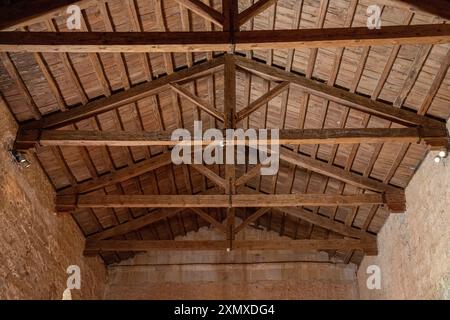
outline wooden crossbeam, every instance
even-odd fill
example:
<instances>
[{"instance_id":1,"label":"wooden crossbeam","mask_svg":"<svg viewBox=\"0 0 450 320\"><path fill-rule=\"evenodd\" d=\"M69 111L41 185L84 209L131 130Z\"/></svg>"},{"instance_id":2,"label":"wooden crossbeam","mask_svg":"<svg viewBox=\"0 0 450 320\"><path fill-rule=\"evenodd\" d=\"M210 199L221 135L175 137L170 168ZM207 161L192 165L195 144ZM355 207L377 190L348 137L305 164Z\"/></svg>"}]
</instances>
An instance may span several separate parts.
<instances>
[{"instance_id":1,"label":"wooden crossbeam","mask_svg":"<svg viewBox=\"0 0 450 320\"><path fill-rule=\"evenodd\" d=\"M147 226L160 221L164 220L180 213L186 209L184 208L171 208L165 209L163 208L128 221L91 235L87 237L86 241L96 241L115 237L127 234L131 232L136 231ZM218 192L217 188L213 188L201 193L204 194L214 194Z\"/></svg>"},{"instance_id":2,"label":"wooden crossbeam","mask_svg":"<svg viewBox=\"0 0 450 320\"><path fill-rule=\"evenodd\" d=\"M84 53L120 53L155 52L194 52L217 51L230 51L232 46L229 40L229 33L220 31L194 32L78 32L74 31L69 33L65 32L17 32L0 32L0 51L11 52L61 52Z\"/></svg>"},{"instance_id":3,"label":"wooden crossbeam","mask_svg":"<svg viewBox=\"0 0 450 320\"><path fill-rule=\"evenodd\" d=\"M282 30L264 30L244 31L236 32L235 35L236 50L289 49L319 48L336 47L352 47L373 46L417 44L442 44L450 42L450 26L446 24L436 24L432 25L384 26L380 29L371 30L366 27L312 29Z\"/></svg>"},{"instance_id":4,"label":"wooden crossbeam","mask_svg":"<svg viewBox=\"0 0 450 320\"><path fill-rule=\"evenodd\" d=\"M95 194L79 195L61 195L57 196L56 203L57 211L65 212L78 208L192 208L205 208L209 207L222 208L267 207L326 206L356 206L372 204L385 204L394 212L404 211L405 203L405 196L403 192L380 194L376 193L372 194L367 193L355 195L305 194L243 194L221 195L99 195Z\"/></svg>"},{"instance_id":5,"label":"wooden crossbeam","mask_svg":"<svg viewBox=\"0 0 450 320\"><path fill-rule=\"evenodd\" d=\"M128 104L152 95L158 93L172 83L185 80L195 76L211 73L215 71L223 65L224 57L218 57L206 62L200 63L192 67L181 70L159 78L149 82L137 85L128 90L115 93L109 97L101 98L88 103L82 106L72 108L65 112L59 112L44 116L39 120L23 124L21 128L56 128L75 123L79 121L114 109Z\"/></svg>"},{"instance_id":6,"label":"wooden crossbeam","mask_svg":"<svg viewBox=\"0 0 450 320\"><path fill-rule=\"evenodd\" d=\"M271 100L289 88L289 82L282 82L268 92L264 94L256 100L249 104L248 106L237 113L237 121L239 121L247 117L252 113L256 111L257 109L266 104Z\"/></svg>"},{"instance_id":7,"label":"wooden crossbeam","mask_svg":"<svg viewBox=\"0 0 450 320\"><path fill-rule=\"evenodd\" d=\"M271 6L275 4L278 0L259 0L248 8L246 9L238 15L238 23L237 21L238 26L241 26L253 18L267 9Z\"/></svg>"},{"instance_id":8,"label":"wooden crossbeam","mask_svg":"<svg viewBox=\"0 0 450 320\"><path fill-rule=\"evenodd\" d=\"M197 0L175 0L179 3L188 9L194 12L205 19L221 27L223 26L224 17L221 13L202 2L203 1Z\"/></svg>"},{"instance_id":9,"label":"wooden crossbeam","mask_svg":"<svg viewBox=\"0 0 450 320\"><path fill-rule=\"evenodd\" d=\"M429 25L385 26L380 29L371 30L365 27L285 30L221 31L195 32L70 32L70 37L60 32L0 32L0 51L11 52L111 52L191 52L247 50L260 49L288 49L365 46L386 45L425 44L442 44L450 42L450 24L433 24Z\"/></svg>"},{"instance_id":10,"label":"wooden crossbeam","mask_svg":"<svg viewBox=\"0 0 450 320\"><path fill-rule=\"evenodd\" d=\"M237 240L233 242L233 249L238 250L302 250L306 251L327 250L362 250L368 255L377 255L377 242L373 240L339 239L331 240L257 240L253 241L247 240ZM162 250L225 250L228 245L228 241L214 240L195 241L159 240L103 240L99 241L87 241L85 249L85 254L92 254L111 251L139 251Z\"/></svg>"},{"instance_id":11,"label":"wooden crossbeam","mask_svg":"<svg viewBox=\"0 0 450 320\"><path fill-rule=\"evenodd\" d=\"M345 224L323 216L319 214L315 213L304 208L292 207L280 207L276 208L270 208L274 211L283 214L287 214L294 218L299 218L302 220L321 227L328 230L344 236L355 238L364 239L375 239L375 236L372 234L357 228L345 225ZM243 191L249 194L261 194L261 193L251 188L247 187ZM252 217L251 215L249 219Z\"/></svg>"},{"instance_id":12,"label":"wooden crossbeam","mask_svg":"<svg viewBox=\"0 0 450 320\"><path fill-rule=\"evenodd\" d=\"M246 145L268 144L275 145L287 144L294 145L339 144L382 143L418 143L422 141L436 147L446 147L449 141L447 128L443 126L439 127L382 128L374 128L352 129L341 128L337 129L280 129L277 137L272 138L270 131L261 138L259 130L255 132L255 139L247 136L237 136L233 141L223 140L225 144ZM172 133L166 131L158 132L136 131L92 131L70 130L24 130L19 131L16 141L16 149L20 150L35 147L35 145L48 146L173 146L181 142L172 138ZM208 145L212 141L195 138L192 132L191 139L182 141L182 145ZM223 136L225 140L225 131L222 131Z\"/></svg>"},{"instance_id":13,"label":"wooden crossbeam","mask_svg":"<svg viewBox=\"0 0 450 320\"><path fill-rule=\"evenodd\" d=\"M441 126L445 125L443 122L426 117L407 110L396 108L391 105L370 99L370 98L359 95L340 88L332 87L324 83L307 78L303 76L282 70L278 68L235 55L236 64L250 72L259 75L264 75L281 80L288 81L293 85L297 86L309 94L315 95L342 105L359 110L366 113L391 121L407 125L418 125L426 127Z\"/></svg>"},{"instance_id":14,"label":"wooden crossbeam","mask_svg":"<svg viewBox=\"0 0 450 320\"><path fill-rule=\"evenodd\" d=\"M207 113L213 116L217 119L223 122L224 120L224 114L211 106L210 105L209 103L196 96L185 89L181 86L177 84L170 84L171 88L177 92L179 94L187 99L191 102L198 106L201 109Z\"/></svg>"},{"instance_id":15,"label":"wooden crossbeam","mask_svg":"<svg viewBox=\"0 0 450 320\"><path fill-rule=\"evenodd\" d=\"M84 182L81 182L68 188L58 191L58 195L71 194L82 194L94 191L116 183L122 182L142 175L146 173L157 169L164 166L172 164L171 156L170 153L162 153L164 154L157 155L151 158L112 172Z\"/></svg>"}]
</instances>

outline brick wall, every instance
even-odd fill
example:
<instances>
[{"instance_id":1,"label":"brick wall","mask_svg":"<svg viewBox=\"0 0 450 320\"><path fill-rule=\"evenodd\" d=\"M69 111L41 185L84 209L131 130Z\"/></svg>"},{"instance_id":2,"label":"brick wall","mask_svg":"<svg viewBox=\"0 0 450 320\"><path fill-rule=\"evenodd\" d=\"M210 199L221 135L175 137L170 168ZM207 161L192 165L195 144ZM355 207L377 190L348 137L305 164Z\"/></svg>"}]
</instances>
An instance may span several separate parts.
<instances>
[{"instance_id":1,"label":"brick wall","mask_svg":"<svg viewBox=\"0 0 450 320\"><path fill-rule=\"evenodd\" d=\"M377 257L365 257L358 271L358 279L361 299L450 299L450 159L446 159L445 163L436 164L433 160L437 153L431 151L406 189L407 203L407 212L399 215L391 215L378 236L379 253ZM378 265L381 270L381 290L368 290L366 283L367 277L366 270L369 265Z\"/></svg>"},{"instance_id":2,"label":"brick wall","mask_svg":"<svg viewBox=\"0 0 450 320\"><path fill-rule=\"evenodd\" d=\"M109 280L106 292L106 298L111 299L357 299L356 266L329 262L326 253L304 253L293 251L259 251L243 252L191 251L169 252L162 251L139 254L133 258L108 268ZM248 229L237 236L252 240L262 240L279 239L278 234L258 230ZM203 227L198 233L189 233L185 240L220 239L218 233Z\"/></svg>"},{"instance_id":3,"label":"brick wall","mask_svg":"<svg viewBox=\"0 0 450 320\"><path fill-rule=\"evenodd\" d=\"M29 159L32 163L30 168L20 168L12 160L7 151L14 140L17 126L10 113L0 101L0 255L0 299L61 299L66 285L67 277L66 270L69 265L78 265L81 270L81 290L72 290L73 299L90 299L102 297L106 278L105 268L100 258L85 258L82 254L84 246L84 238L72 218L54 213L54 194L53 189L39 165L30 155Z\"/></svg>"}]
</instances>

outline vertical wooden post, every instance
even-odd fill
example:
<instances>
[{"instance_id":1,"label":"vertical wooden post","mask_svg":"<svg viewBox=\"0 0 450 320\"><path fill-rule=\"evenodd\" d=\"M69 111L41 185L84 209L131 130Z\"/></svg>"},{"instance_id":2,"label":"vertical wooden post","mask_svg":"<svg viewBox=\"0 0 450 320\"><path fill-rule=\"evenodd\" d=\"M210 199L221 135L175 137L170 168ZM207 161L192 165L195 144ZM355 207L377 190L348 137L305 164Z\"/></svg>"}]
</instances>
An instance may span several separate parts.
<instances>
[{"instance_id":1,"label":"vertical wooden post","mask_svg":"<svg viewBox=\"0 0 450 320\"><path fill-rule=\"evenodd\" d=\"M234 33L237 29L238 4L238 0L222 0L222 5L224 18L223 31L227 32L228 31L230 35L230 42L232 45L230 52L225 55L224 80L224 112L225 114L224 129L232 129L236 128L236 87L235 64L234 59L232 55L234 51ZM236 193L235 182L235 164L225 164L225 177L227 184L227 188L226 192L230 197L229 207L227 210L227 250L233 250L235 209L231 207L231 195Z\"/></svg>"}]
</instances>

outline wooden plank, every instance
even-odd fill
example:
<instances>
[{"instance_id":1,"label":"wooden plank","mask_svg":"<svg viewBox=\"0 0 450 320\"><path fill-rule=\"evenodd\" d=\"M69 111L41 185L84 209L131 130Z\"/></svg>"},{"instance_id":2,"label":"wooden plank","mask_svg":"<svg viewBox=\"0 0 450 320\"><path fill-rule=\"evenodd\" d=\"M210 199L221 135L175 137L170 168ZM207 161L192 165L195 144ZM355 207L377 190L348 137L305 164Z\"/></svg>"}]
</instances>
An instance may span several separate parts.
<instances>
[{"instance_id":1,"label":"wooden plank","mask_svg":"<svg viewBox=\"0 0 450 320\"><path fill-rule=\"evenodd\" d=\"M403 192L380 194L376 193L370 194L369 193L353 195L307 194L248 194L216 195L101 195L97 194L77 195L58 195L56 202L57 210L62 212L78 208L188 208L204 208L209 207L214 208L277 207L316 206L355 206L371 204L386 204L389 206L392 202L394 206L405 202L405 197Z\"/></svg>"},{"instance_id":2,"label":"wooden plank","mask_svg":"<svg viewBox=\"0 0 450 320\"><path fill-rule=\"evenodd\" d=\"M152 95L160 91L171 83L187 79L193 76L206 73L210 73L223 65L223 57L219 57L212 60L201 63L190 68L187 68L159 78L149 82L137 85L128 90L119 92L114 94L109 97L101 98L88 103L82 106L73 108L65 112L60 112L44 116L38 121L33 121L22 125L22 128L56 128L71 124L98 114L103 113L128 104Z\"/></svg>"},{"instance_id":3,"label":"wooden plank","mask_svg":"<svg viewBox=\"0 0 450 320\"><path fill-rule=\"evenodd\" d=\"M199 97L193 94L179 85L177 84L170 84L171 88L194 104L207 113L213 116L217 119L223 122L224 120L224 114L216 109L209 105L209 103L203 100Z\"/></svg>"},{"instance_id":4,"label":"wooden plank","mask_svg":"<svg viewBox=\"0 0 450 320\"><path fill-rule=\"evenodd\" d=\"M384 46L413 44L442 44L450 42L450 25L444 24L433 24L429 25L388 26L384 26L380 29L371 30L366 27L338 28L326 28L290 30L264 30L240 31L235 33L236 50L242 51L249 50L278 49L291 49L344 47Z\"/></svg>"},{"instance_id":5,"label":"wooden plank","mask_svg":"<svg viewBox=\"0 0 450 320\"><path fill-rule=\"evenodd\" d=\"M262 106L266 104L271 100L289 88L289 82L282 82L276 86L268 92L264 94L256 100L249 104L248 106L237 113L237 120L239 121L247 117L252 113Z\"/></svg>"},{"instance_id":6,"label":"wooden plank","mask_svg":"<svg viewBox=\"0 0 450 320\"><path fill-rule=\"evenodd\" d=\"M236 129L236 66L232 55L226 53L225 57L224 68L224 111L225 119L223 129ZM227 184L226 193L228 198L226 223L227 225L227 230L228 250L232 250L233 248L235 216L235 210L231 205L232 195L236 193L235 181L236 179L236 167L229 159L225 159L225 179ZM233 33L236 27L234 18L238 13L237 2L233 2L229 9L228 16L231 32ZM224 157L228 157L227 153Z\"/></svg>"},{"instance_id":7,"label":"wooden plank","mask_svg":"<svg viewBox=\"0 0 450 320\"><path fill-rule=\"evenodd\" d=\"M256 146L261 144L276 145L288 144L293 145L340 144L371 143L418 143L422 141L434 147L446 147L449 141L447 128L441 127L424 128L420 127L400 128L327 129L283 129L278 131L278 136L272 137L270 131L260 139L261 132L255 131L255 138L250 138L244 135L238 136L232 140L225 140L225 131L223 130L224 143L228 144ZM38 145L45 146L173 146L179 144L186 145L209 145L212 141L194 137L194 132L190 133L192 139L184 140L172 139L172 132L166 131L149 132L145 131L93 131L71 130L25 130L19 130L16 140L16 149L20 150L34 147Z\"/></svg>"},{"instance_id":8,"label":"wooden plank","mask_svg":"<svg viewBox=\"0 0 450 320\"><path fill-rule=\"evenodd\" d=\"M238 21L237 23L239 27L246 23L246 22L250 20L267 9L271 6L275 4L278 0L260 0L246 9L238 15Z\"/></svg>"},{"instance_id":9,"label":"wooden plank","mask_svg":"<svg viewBox=\"0 0 450 320\"><path fill-rule=\"evenodd\" d=\"M0 32L0 51L9 52L62 52L87 53L126 52L132 53L141 52L191 52L247 50L271 49L292 49L338 47L354 47L382 45L429 44L444 44L450 42L450 24L431 24L429 25L385 26L380 29L371 30L366 27L286 30L220 31L190 32L70 32L71 37L66 37L64 33L56 32Z\"/></svg>"},{"instance_id":10,"label":"wooden plank","mask_svg":"<svg viewBox=\"0 0 450 320\"><path fill-rule=\"evenodd\" d=\"M98 177L87 181L78 183L72 187L58 191L58 195L77 194L82 194L94 191L116 183L122 182L142 175L146 173L167 165L170 165L172 162L170 153L163 153L163 154L155 156L132 165Z\"/></svg>"},{"instance_id":11,"label":"wooden plank","mask_svg":"<svg viewBox=\"0 0 450 320\"><path fill-rule=\"evenodd\" d=\"M24 98L28 108L33 115L34 119L41 119L42 117L41 113L22 78L13 62L10 57L8 53L4 53L0 52L0 57L7 72L10 77L15 83L22 97Z\"/></svg>"},{"instance_id":12,"label":"wooden plank","mask_svg":"<svg viewBox=\"0 0 450 320\"><path fill-rule=\"evenodd\" d=\"M176 1L190 10L194 12L205 19L221 27L223 26L224 17L221 13L199 0L176 0Z\"/></svg>"},{"instance_id":13,"label":"wooden plank","mask_svg":"<svg viewBox=\"0 0 450 320\"><path fill-rule=\"evenodd\" d=\"M217 174L203 165L197 164L192 164L191 167L195 169L197 171L216 184L216 185L224 190L227 190L228 186L228 182Z\"/></svg>"},{"instance_id":14,"label":"wooden plank","mask_svg":"<svg viewBox=\"0 0 450 320\"><path fill-rule=\"evenodd\" d=\"M417 114L413 112L393 107L392 105L377 101L371 99L346 90L330 86L326 84L293 73L287 72L278 68L261 63L242 57L234 56L237 65L253 73L260 75L268 75L269 77L288 81L293 85L298 86L308 93L337 103L347 107L353 108L372 115L391 121L407 125L438 126L442 126L443 122L439 121Z\"/></svg>"},{"instance_id":15,"label":"wooden plank","mask_svg":"<svg viewBox=\"0 0 450 320\"><path fill-rule=\"evenodd\" d=\"M368 255L377 255L377 242L373 240L337 239L332 240L256 240L252 241L248 240L238 240L234 242L234 249L247 251L252 250L303 250L307 251L324 250L347 250L352 249L364 251ZM91 254L110 251L139 251L162 250L225 250L227 247L227 242L223 240L188 240L182 241L174 240L102 240L100 241L90 241L86 243L85 254Z\"/></svg>"},{"instance_id":16,"label":"wooden plank","mask_svg":"<svg viewBox=\"0 0 450 320\"><path fill-rule=\"evenodd\" d=\"M171 52L194 52L217 51L227 51L231 49L228 32L215 31L203 32L79 32L75 31L71 32L68 38L66 32L13 32L0 32L0 52L61 52L84 53L121 53L158 52L168 53Z\"/></svg>"}]
</instances>

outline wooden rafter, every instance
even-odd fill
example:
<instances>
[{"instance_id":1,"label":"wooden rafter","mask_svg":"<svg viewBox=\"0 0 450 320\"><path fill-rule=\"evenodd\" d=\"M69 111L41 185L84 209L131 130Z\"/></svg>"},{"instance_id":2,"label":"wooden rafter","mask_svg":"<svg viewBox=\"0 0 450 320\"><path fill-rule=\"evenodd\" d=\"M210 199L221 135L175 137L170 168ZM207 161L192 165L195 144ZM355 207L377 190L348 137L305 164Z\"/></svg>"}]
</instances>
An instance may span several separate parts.
<instances>
[{"instance_id":1,"label":"wooden rafter","mask_svg":"<svg viewBox=\"0 0 450 320\"><path fill-rule=\"evenodd\" d=\"M450 19L450 2L447 0L429 0L425 1L421 0L377 0L377 4L381 5L385 5L404 9L408 9L414 12L419 11L423 11L446 19Z\"/></svg>"},{"instance_id":2,"label":"wooden rafter","mask_svg":"<svg viewBox=\"0 0 450 320\"><path fill-rule=\"evenodd\" d=\"M260 240L251 241L239 240L234 241L234 250L304 250L308 251L321 250L344 250L355 249L364 251L368 255L377 255L377 244L375 240L337 239L331 240L272 240L268 241ZM103 240L99 241L86 242L85 254L93 254L101 252L114 251L138 251L161 250L223 250L227 248L228 244L226 241L214 240L195 241L149 240Z\"/></svg>"},{"instance_id":3,"label":"wooden rafter","mask_svg":"<svg viewBox=\"0 0 450 320\"><path fill-rule=\"evenodd\" d=\"M385 26L380 29L370 30L366 27L286 30L261 30L232 32L228 31L194 32L135 32L71 32L69 38L62 33L36 32L0 32L0 52L94 52L98 53L117 52L191 52L272 49L342 47L355 47L379 45L418 44L441 44L450 42L450 24L435 24L431 25Z\"/></svg>"},{"instance_id":4,"label":"wooden rafter","mask_svg":"<svg viewBox=\"0 0 450 320\"><path fill-rule=\"evenodd\" d=\"M203 100L199 97L193 94L179 85L175 83L169 86L179 94L194 104L207 113L213 116L217 119L223 122L224 121L224 117L223 113L210 106L209 103Z\"/></svg>"},{"instance_id":5,"label":"wooden rafter","mask_svg":"<svg viewBox=\"0 0 450 320\"><path fill-rule=\"evenodd\" d=\"M192 164L191 167L195 169L197 171L216 184L216 185L224 190L228 189L227 181L223 178L210 169L200 164Z\"/></svg>"},{"instance_id":6,"label":"wooden rafter","mask_svg":"<svg viewBox=\"0 0 450 320\"><path fill-rule=\"evenodd\" d=\"M131 179L152 171L164 166L172 164L171 156L170 153L163 153L163 154L155 156L124 168L95 178L84 182L78 183L68 188L59 191L58 194L62 195L65 194L82 194L91 192L105 187L111 185Z\"/></svg>"},{"instance_id":7,"label":"wooden rafter","mask_svg":"<svg viewBox=\"0 0 450 320\"><path fill-rule=\"evenodd\" d=\"M381 182L377 180L360 175L340 168L312 158L292 151L287 148L283 147L280 150L280 159L287 162L302 168L327 176L349 184L361 188L379 192L399 190L397 188Z\"/></svg>"},{"instance_id":8,"label":"wooden rafter","mask_svg":"<svg viewBox=\"0 0 450 320\"><path fill-rule=\"evenodd\" d=\"M291 84L299 87L306 92L317 96L360 111L371 114L390 121L397 122L402 124L430 126L443 126L445 123L409 111L397 108L382 102L372 100L372 99L338 88L329 86L323 83L271 66L242 57L238 56L233 56L236 60L236 64L250 72L256 73L261 76L265 75L273 78L290 82Z\"/></svg>"},{"instance_id":9,"label":"wooden rafter","mask_svg":"<svg viewBox=\"0 0 450 320\"><path fill-rule=\"evenodd\" d=\"M221 27L223 26L224 17L221 13L199 0L176 0L176 1L190 10L194 12L205 19Z\"/></svg>"},{"instance_id":10,"label":"wooden rafter","mask_svg":"<svg viewBox=\"0 0 450 320\"><path fill-rule=\"evenodd\" d=\"M276 86L268 92L264 94L253 102L248 105L248 106L237 113L237 121L243 120L245 118L257 110L262 106L266 104L271 100L289 88L289 82L282 82Z\"/></svg>"},{"instance_id":11,"label":"wooden rafter","mask_svg":"<svg viewBox=\"0 0 450 320\"><path fill-rule=\"evenodd\" d=\"M279 0L259 0L248 8L246 9L238 15L238 25L239 27L246 23L246 22L250 20L276 3Z\"/></svg>"},{"instance_id":12,"label":"wooden rafter","mask_svg":"<svg viewBox=\"0 0 450 320\"><path fill-rule=\"evenodd\" d=\"M242 194L220 195L99 195L95 194L81 195L65 195L57 196L56 203L57 210L62 212L79 208L123 208L125 207L134 208L228 208L263 207L282 207L311 206L355 206L371 204L385 204L394 212L405 212L405 194L400 191L395 193L387 193L383 194L373 193L369 193L354 195L292 194Z\"/></svg>"},{"instance_id":13,"label":"wooden rafter","mask_svg":"<svg viewBox=\"0 0 450 320\"><path fill-rule=\"evenodd\" d=\"M115 93L109 97L101 98L88 103L82 106L76 107L64 112L59 112L42 117L40 120L25 123L22 127L29 128L57 128L65 126L93 116L102 113L109 111L157 93L167 87L169 84L188 79L195 76L212 73L223 65L223 57L219 57L212 60L197 64L192 67L181 70L146 83L140 84L133 87L128 90Z\"/></svg>"}]
</instances>

